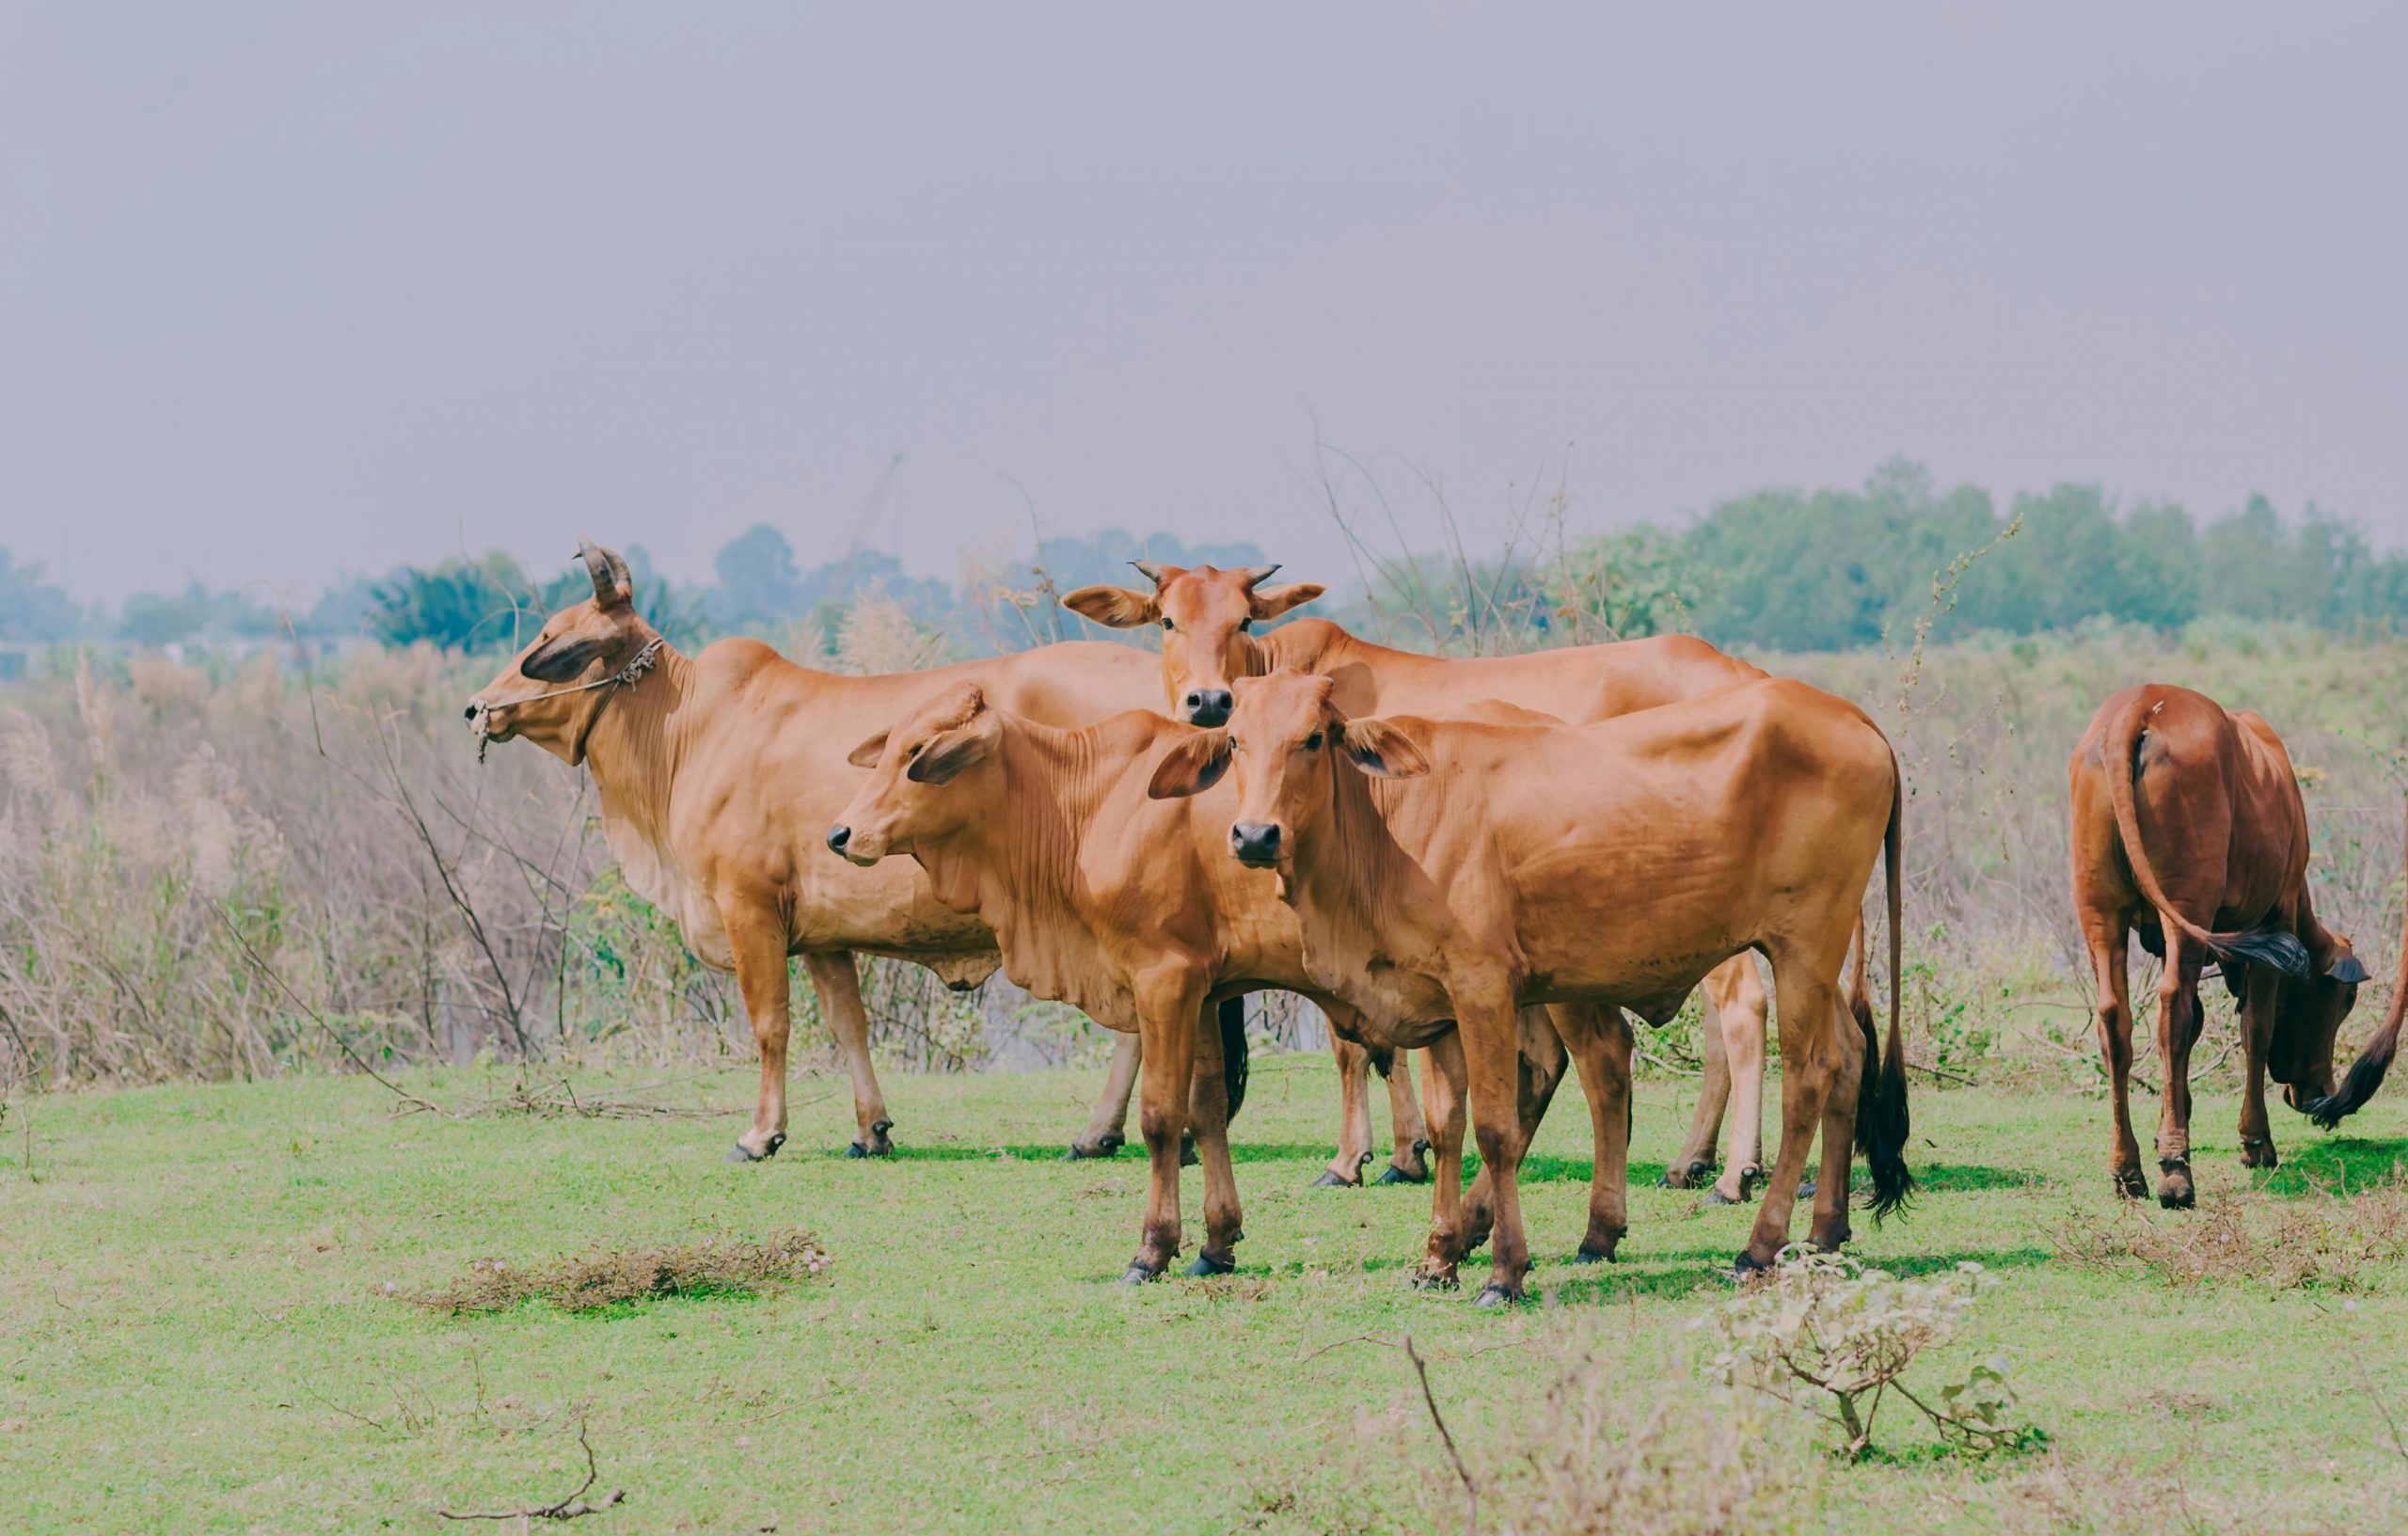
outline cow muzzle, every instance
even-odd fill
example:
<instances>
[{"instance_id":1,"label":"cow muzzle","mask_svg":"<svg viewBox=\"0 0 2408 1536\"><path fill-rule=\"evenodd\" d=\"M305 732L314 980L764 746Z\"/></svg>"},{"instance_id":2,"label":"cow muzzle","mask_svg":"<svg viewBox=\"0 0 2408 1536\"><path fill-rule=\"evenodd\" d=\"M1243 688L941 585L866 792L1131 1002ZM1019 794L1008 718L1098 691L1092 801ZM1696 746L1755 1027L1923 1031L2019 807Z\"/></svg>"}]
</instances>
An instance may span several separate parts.
<instances>
[{"instance_id":1,"label":"cow muzzle","mask_svg":"<svg viewBox=\"0 0 2408 1536\"><path fill-rule=\"evenodd\" d=\"M1182 697L1181 703L1186 721L1201 727L1213 728L1226 724L1233 706L1233 693L1228 689L1197 689L1188 690Z\"/></svg>"},{"instance_id":2,"label":"cow muzzle","mask_svg":"<svg viewBox=\"0 0 2408 1536\"><path fill-rule=\"evenodd\" d=\"M830 849L856 865L867 866L878 863L884 851L882 840L858 833L850 826L840 823L831 827L826 834L825 841Z\"/></svg>"},{"instance_id":3,"label":"cow muzzle","mask_svg":"<svg viewBox=\"0 0 2408 1536\"><path fill-rule=\"evenodd\" d=\"M1275 823L1237 823L1232 826L1229 832L1231 851L1241 863L1255 867L1272 867L1276 865L1284 849L1284 841L1280 827Z\"/></svg>"}]
</instances>

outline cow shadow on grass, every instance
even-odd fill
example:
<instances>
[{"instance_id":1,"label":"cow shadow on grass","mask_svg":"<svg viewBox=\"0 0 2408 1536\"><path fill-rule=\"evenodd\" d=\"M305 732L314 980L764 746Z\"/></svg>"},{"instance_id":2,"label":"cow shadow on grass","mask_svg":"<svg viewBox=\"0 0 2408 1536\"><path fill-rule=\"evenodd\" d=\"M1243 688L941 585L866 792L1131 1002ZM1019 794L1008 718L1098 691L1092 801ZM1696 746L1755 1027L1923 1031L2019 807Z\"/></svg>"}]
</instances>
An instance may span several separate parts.
<instances>
[{"instance_id":1,"label":"cow shadow on grass","mask_svg":"<svg viewBox=\"0 0 2408 1536\"><path fill-rule=\"evenodd\" d=\"M2296 1143L2283 1149L2281 1166L2258 1180L2258 1187L2273 1195L2299 1196L2314 1193L2351 1193L2390 1180L2408 1164L2408 1138L2370 1138L2344 1135L2331 1135Z\"/></svg>"},{"instance_id":2,"label":"cow shadow on grass","mask_svg":"<svg viewBox=\"0 0 2408 1536\"><path fill-rule=\"evenodd\" d=\"M1561 1304L1608 1303L1637 1297L1682 1297L1701 1291L1720 1295L1735 1294L1737 1285L1731 1269L1736 1251L1726 1247L1703 1247L1656 1254L1630 1263L1557 1270L1545 1275L1546 1291ZM2051 1262L2056 1256L2043 1247L2026 1246L1931 1254L1861 1256L1866 1266L1903 1278L1951 1273L1963 1261L1978 1262L1987 1270L2032 1268Z\"/></svg>"}]
</instances>

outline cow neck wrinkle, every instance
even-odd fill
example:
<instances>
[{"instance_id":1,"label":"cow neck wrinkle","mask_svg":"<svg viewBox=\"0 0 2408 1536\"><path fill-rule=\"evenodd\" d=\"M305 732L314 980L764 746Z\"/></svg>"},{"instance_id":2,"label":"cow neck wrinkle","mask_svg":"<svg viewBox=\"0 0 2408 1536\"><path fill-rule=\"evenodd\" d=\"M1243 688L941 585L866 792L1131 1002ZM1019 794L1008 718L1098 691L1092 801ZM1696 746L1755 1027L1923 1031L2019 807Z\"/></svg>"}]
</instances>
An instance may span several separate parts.
<instances>
[{"instance_id":1,"label":"cow neck wrinkle","mask_svg":"<svg viewBox=\"0 0 2408 1536\"><path fill-rule=\"evenodd\" d=\"M664 643L652 669L629 686L606 690L600 715L587 730L584 760L597 785L605 820L624 823L668 855L667 821L676 773L684 754L683 706L695 689L694 663L673 647Z\"/></svg>"},{"instance_id":2,"label":"cow neck wrinkle","mask_svg":"<svg viewBox=\"0 0 2408 1536\"><path fill-rule=\"evenodd\" d=\"M1414 888L1418 872L1398 867L1407 862L1389 829L1385 809L1369 775L1348 766L1331 765L1333 786L1327 854L1301 860L1297 874L1303 895L1328 916L1339 920L1341 931L1357 927L1366 934L1381 931L1395 904L1388 898Z\"/></svg>"},{"instance_id":3,"label":"cow neck wrinkle","mask_svg":"<svg viewBox=\"0 0 2408 1536\"><path fill-rule=\"evenodd\" d=\"M923 848L923 863L942 900L975 892L972 910L995 932L1013 980L1039 996L1074 1001L1081 978L1093 968L1077 963L1083 951L1069 937L1087 931L1078 908L1080 834L1129 760L1109 751L1110 725L1065 731L1006 714L996 747L995 765L1001 776L1002 816L974 819L958 831Z\"/></svg>"}]
</instances>

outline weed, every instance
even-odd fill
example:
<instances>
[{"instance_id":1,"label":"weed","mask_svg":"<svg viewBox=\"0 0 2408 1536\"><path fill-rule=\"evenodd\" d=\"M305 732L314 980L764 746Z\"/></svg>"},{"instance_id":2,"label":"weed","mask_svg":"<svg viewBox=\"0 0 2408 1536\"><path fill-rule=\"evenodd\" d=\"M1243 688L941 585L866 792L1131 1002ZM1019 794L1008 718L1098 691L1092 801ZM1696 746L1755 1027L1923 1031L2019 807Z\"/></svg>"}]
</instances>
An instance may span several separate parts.
<instances>
[{"instance_id":1,"label":"weed","mask_svg":"<svg viewBox=\"0 0 2408 1536\"><path fill-rule=\"evenodd\" d=\"M405 1295L388 1282L381 1293L426 1307L456 1314L503 1311L538 1297L568 1311L589 1311L664 1298L749 1295L768 1285L800 1283L820 1275L833 1261L810 1233L796 1228L766 1240L712 1237L692 1243L604 1249L534 1265L515 1265L500 1258L479 1259L471 1262L469 1275L436 1292Z\"/></svg>"}]
</instances>

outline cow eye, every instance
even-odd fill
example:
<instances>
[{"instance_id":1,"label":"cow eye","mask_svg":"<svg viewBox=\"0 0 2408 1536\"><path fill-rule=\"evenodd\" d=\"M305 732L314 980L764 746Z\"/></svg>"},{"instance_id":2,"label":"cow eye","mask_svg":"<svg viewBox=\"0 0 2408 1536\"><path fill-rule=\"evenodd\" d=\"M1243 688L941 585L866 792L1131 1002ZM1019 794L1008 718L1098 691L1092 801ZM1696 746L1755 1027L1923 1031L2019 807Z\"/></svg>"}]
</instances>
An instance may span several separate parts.
<instances>
[{"instance_id":1,"label":"cow eye","mask_svg":"<svg viewBox=\"0 0 2408 1536\"><path fill-rule=\"evenodd\" d=\"M1165 632L1170 632L1176 630L1176 624L1166 616L1162 621L1163 627Z\"/></svg>"},{"instance_id":2,"label":"cow eye","mask_svg":"<svg viewBox=\"0 0 2408 1536\"><path fill-rule=\"evenodd\" d=\"M1253 620L1249 617L1239 621L1238 629L1242 632L1251 632Z\"/></svg>"},{"instance_id":3,"label":"cow eye","mask_svg":"<svg viewBox=\"0 0 2408 1536\"><path fill-rule=\"evenodd\" d=\"M1323 732L1315 731L1307 737L1304 742L1304 749L1307 752L1318 751L1323 744Z\"/></svg>"}]
</instances>

